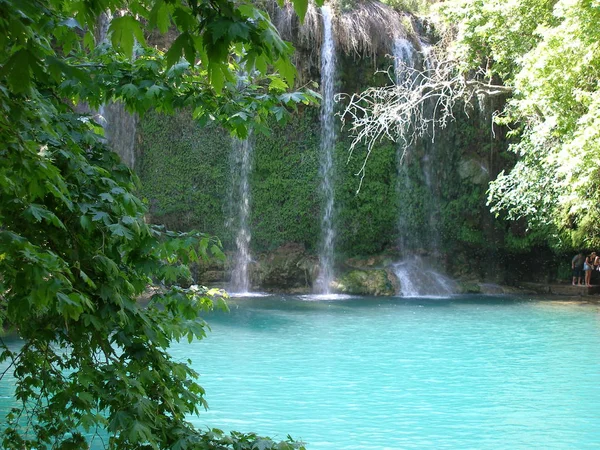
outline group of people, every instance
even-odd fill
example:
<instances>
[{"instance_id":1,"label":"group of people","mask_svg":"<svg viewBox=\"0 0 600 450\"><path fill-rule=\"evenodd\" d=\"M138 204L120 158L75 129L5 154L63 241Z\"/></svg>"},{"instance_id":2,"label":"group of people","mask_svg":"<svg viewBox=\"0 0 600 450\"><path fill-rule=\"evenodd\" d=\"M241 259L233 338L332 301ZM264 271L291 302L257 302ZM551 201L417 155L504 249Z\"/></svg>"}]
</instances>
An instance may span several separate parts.
<instances>
[{"instance_id":1,"label":"group of people","mask_svg":"<svg viewBox=\"0 0 600 450\"><path fill-rule=\"evenodd\" d=\"M589 256L585 256L584 252L579 252L572 260L572 277L573 275L572 284L575 285L580 285L591 286L592 270L600 270L600 256L597 256L596 252L592 252ZM583 278L585 283L581 283Z\"/></svg>"}]
</instances>

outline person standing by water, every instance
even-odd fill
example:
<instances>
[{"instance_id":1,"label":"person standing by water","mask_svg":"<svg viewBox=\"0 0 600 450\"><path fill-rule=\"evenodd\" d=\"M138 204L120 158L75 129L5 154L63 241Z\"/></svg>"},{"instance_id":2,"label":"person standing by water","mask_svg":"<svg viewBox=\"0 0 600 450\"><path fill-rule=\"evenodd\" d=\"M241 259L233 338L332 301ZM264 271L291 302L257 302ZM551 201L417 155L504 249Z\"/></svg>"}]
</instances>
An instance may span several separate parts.
<instances>
[{"instance_id":1,"label":"person standing by water","mask_svg":"<svg viewBox=\"0 0 600 450\"><path fill-rule=\"evenodd\" d=\"M585 259L584 265L585 279L585 284L587 287L591 286L591 280L592 270L594 269L594 265L596 258L596 254L597 253L593 252Z\"/></svg>"},{"instance_id":2,"label":"person standing by water","mask_svg":"<svg viewBox=\"0 0 600 450\"><path fill-rule=\"evenodd\" d=\"M584 272L584 264L586 259L582 250L572 259L572 286L577 284L582 285L583 278Z\"/></svg>"}]
</instances>

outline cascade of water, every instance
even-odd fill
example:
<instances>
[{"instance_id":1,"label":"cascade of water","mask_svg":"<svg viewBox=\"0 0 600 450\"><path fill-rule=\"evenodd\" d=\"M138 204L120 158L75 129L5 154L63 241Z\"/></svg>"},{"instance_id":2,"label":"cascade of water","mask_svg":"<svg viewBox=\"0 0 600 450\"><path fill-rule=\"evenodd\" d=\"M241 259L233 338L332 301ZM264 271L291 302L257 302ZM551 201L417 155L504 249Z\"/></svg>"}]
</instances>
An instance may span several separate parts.
<instances>
[{"instance_id":1,"label":"cascade of water","mask_svg":"<svg viewBox=\"0 0 600 450\"><path fill-rule=\"evenodd\" d=\"M249 176L251 168L251 156L253 148L250 137L243 140L235 139L232 146L234 160L235 164L232 164L232 173L234 176L234 184L237 184L239 197L238 220L238 230L236 240L236 245L237 249L232 274L232 289L235 293L248 294L250 287L249 270L248 270L251 260L250 247L251 234L248 222L249 217L251 196L250 195ZM237 174L239 174L239 178L235 183Z\"/></svg>"},{"instance_id":2,"label":"cascade of water","mask_svg":"<svg viewBox=\"0 0 600 450\"><path fill-rule=\"evenodd\" d=\"M428 195L417 202L410 202L400 205L398 222L399 228L399 249L403 259L392 267L400 283L400 295L408 297L427 296L449 296L455 291L455 283L451 280L437 272L421 258L415 255L416 251L425 251L431 255L437 256L439 250L438 201L435 187L434 172L434 156L435 146L429 143L423 142L424 155L421 160L422 175ZM396 84L406 83L408 74L404 69L408 67L415 67L417 63L417 54L413 46L408 40L401 38L394 39L393 52L395 67ZM398 151L398 172L404 183L398 183L398 189L405 189L407 193L413 192L415 188L413 180L410 175L407 154L411 152L410 148L399 146ZM410 223L411 218L419 217L419 211L414 210L419 204L422 209L421 213L427 217L424 229L415 230L415 224ZM425 59L424 64L428 64L427 56L430 49L426 44L421 43Z\"/></svg>"},{"instance_id":3,"label":"cascade of water","mask_svg":"<svg viewBox=\"0 0 600 450\"><path fill-rule=\"evenodd\" d=\"M109 27L112 20L112 15L110 11L105 11L98 16L96 31L95 36L97 45L104 42L107 38L108 32Z\"/></svg>"},{"instance_id":4,"label":"cascade of water","mask_svg":"<svg viewBox=\"0 0 600 450\"><path fill-rule=\"evenodd\" d=\"M112 150L118 154L123 162L130 168L133 169L135 165L135 148L137 124L137 115L127 112L123 104L119 102L111 102L102 106L99 112L103 117L105 122L103 126L105 131L105 137L109 143Z\"/></svg>"},{"instance_id":5,"label":"cascade of water","mask_svg":"<svg viewBox=\"0 0 600 450\"><path fill-rule=\"evenodd\" d=\"M415 51L410 41L404 38L395 38L393 45L393 53L396 85L407 81L408 73L405 69L414 67L415 59ZM414 215L411 210L411 203L401 204L399 210L399 218L398 223L400 232L399 243L400 254L405 255L414 244L416 240L410 230L409 218ZM408 171L407 158L405 158L411 150L404 145L398 145L397 150L397 154L398 174L403 183L398 183L396 188L412 192L413 188L413 183Z\"/></svg>"},{"instance_id":6,"label":"cascade of water","mask_svg":"<svg viewBox=\"0 0 600 450\"><path fill-rule=\"evenodd\" d=\"M405 67L414 67L415 57L415 50L412 44L406 38L395 38L393 45L393 51L395 74L395 78L397 85L405 80L406 74L402 69Z\"/></svg>"},{"instance_id":7,"label":"cascade of water","mask_svg":"<svg viewBox=\"0 0 600 450\"><path fill-rule=\"evenodd\" d=\"M439 254L439 196L436 188L437 178L435 174L435 168L438 146L431 140L427 140L423 142L424 148L424 155L422 159L422 170L428 194L425 204L427 219L427 237L429 252L435 255ZM432 59L432 46L423 40L419 40L424 68L429 72L434 70L434 62ZM433 109L434 105L429 105L429 109ZM434 128L430 132L435 133ZM429 114L434 114L432 110Z\"/></svg>"},{"instance_id":8,"label":"cascade of water","mask_svg":"<svg viewBox=\"0 0 600 450\"><path fill-rule=\"evenodd\" d=\"M456 283L433 269L418 256L410 256L393 265L393 269L400 283L400 295L404 297L420 297L424 296L431 297L447 297L453 294L456 290Z\"/></svg>"},{"instance_id":9,"label":"cascade of water","mask_svg":"<svg viewBox=\"0 0 600 450\"><path fill-rule=\"evenodd\" d=\"M321 182L321 187L325 200L321 224L322 237L319 257L320 261L320 273L317 282L318 293L330 294L330 285L333 279L333 268L335 231L333 222L334 218L333 163L333 152L335 143L334 102L335 53L332 26L332 12L328 5L324 5L321 9L324 33L321 54L321 81L322 91L321 126L321 158L320 162Z\"/></svg>"}]
</instances>

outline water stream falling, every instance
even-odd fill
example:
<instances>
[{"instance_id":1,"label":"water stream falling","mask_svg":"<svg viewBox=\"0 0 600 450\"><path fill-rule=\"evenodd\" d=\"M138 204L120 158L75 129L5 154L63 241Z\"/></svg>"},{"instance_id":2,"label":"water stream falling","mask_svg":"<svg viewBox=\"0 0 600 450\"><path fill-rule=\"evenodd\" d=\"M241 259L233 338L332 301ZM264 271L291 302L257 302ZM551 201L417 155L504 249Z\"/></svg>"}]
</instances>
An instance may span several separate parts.
<instances>
[{"instance_id":1,"label":"water stream falling","mask_svg":"<svg viewBox=\"0 0 600 450\"><path fill-rule=\"evenodd\" d=\"M335 143L334 106L335 50L332 29L332 12L329 6L325 5L321 9L323 21L323 40L321 52L321 69L322 105L320 118L321 122L321 155L320 164L321 188L325 201L321 223L321 246L319 255L320 265L320 272L317 282L317 292L321 294L330 294L330 285L333 279L333 270L335 231L333 222L334 218L333 161L333 152Z\"/></svg>"},{"instance_id":2,"label":"water stream falling","mask_svg":"<svg viewBox=\"0 0 600 450\"><path fill-rule=\"evenodd\" d=\"M243 140L235 139L232 146L234 164L232 164L232 171L234 182L234 188L237 188L239 196L237 213L238 217L238 229L236 239L236 252L234 266L232 271L231 286L232 290L237 294L247 294L250 289L249 264L251 263L250 245L251 235L249 224L250 204L251 200L249 180L249 175L251 170L252 154L253 146L249 137Z\"/></svg>"},{"instance_id":3,"label":"water stream falling","mask_svg":"<svg viewBox=\"0 0 600 450\"><path fill-rule=\"evenodd\" d=\"M400 290L399 294L404 297L447 297L456 292L456 283L451 279L443 275L435 270L435 265L426 262L419 256L412 255L407 257L392 266L393 270L399 281L400 285Z\"/></svg>"},{"instance_id":4,"label":"water stream falling","mask_svg":"<svg viewBox=\"0 0 600 450\"><path fill-rule=\"evenodd\" d=\"M415 50L411 43L405 38L398 37L394 40L393 47L394 67L395 81L397 85L406 82L409 75L406 69L413 67L415 62ZM399 249L401 254L404 255L408 253L412 244L417 241L410 223L410 218L414 215L412 209L414 208L413 204L409 202L401 203L399 208L398 227L400 231L399 242ZM397 147L397 154L398 174L400 181L397 185L397 189L407 192L413 192L413 181L408 170L411 153L412 148L406 145L400 144ZM397 198L402 198L399 194Z\"/></svg>"},{"instance_id":5,"label":"water stream falling","mask_svg":"<svg viewBox=\"0 0 600 450\"><path fill-rule=\"evenodd\" d=\"M407 39L398 37L394 39L393 47L393 51L395 74L395 80L397 84L401 83L405 78L407 76L406 71L403 71L404 66L413 67L415 60L415 50L412 44Z\"/></svg>"},{"instance_id":6,"label":"water stream falling","mask_svg":"<svg viewBox=\"0 0 600 450\"><path fill-rule=\"evenodd\" d=\"M425 190L420 190L420 199L400 203L398 223L399 229L399 250L403 259L392 266L400 284L400 295L407 297L432 296L450 296L455 290L455 283L450 279L442 275L436 270L439 252L439 222L438 218L439 204L435 187L434 173L435 155L435 144L423 139L423 154L420 160L420 176L425 186ZM398 145L398 174L401 179L397 188L406 192L400 198L406 199L416 195L417 186L413 177L418 171L414 170L411 177L411 166L419 161L413 153L416 149L403 145ZM398 85L409 81L406 68L414 68L418 64L416 51L410 42L403 38L395 38L393 48L395 71L395 80ZM418 229L413 222L418 217L426 217L425 222ZM429 48L421 42L425 59L424 64L428 65L427 56ZM430 258L423 258L417 255L425 253Z\"/></svg>"}]
</instances>

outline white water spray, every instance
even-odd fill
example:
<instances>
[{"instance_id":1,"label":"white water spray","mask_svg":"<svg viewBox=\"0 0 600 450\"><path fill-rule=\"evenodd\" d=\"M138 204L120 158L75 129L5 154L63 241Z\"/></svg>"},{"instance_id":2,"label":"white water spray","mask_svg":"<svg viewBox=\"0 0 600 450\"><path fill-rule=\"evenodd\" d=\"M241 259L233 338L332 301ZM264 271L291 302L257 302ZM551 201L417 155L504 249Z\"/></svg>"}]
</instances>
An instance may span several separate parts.
<instances>
[{"instance_id":1,"label":"white water spray","mask_svg":"<svg viewBox=\"0 0 600 450\"><path fill-rule=\"evenodd\" d=\"M414 67L416 51L408 39L397 37L393 44L394 70L396 84L405 83L410 75L407 69ZM398 228L400 232L399 243L399 248L402 255L406 254L412 243L416 240L414 236L411 236L409 224L409 217L411 217L411 206L408 204L401 204L399 209ZM398 175L403 182L396 185L398 190L403 189L408 192L413 191L413 184L408 172L408 166L406 158L411 149L405 145L397 145L397 153Z\"/></svg>"},{"instance_id":2,"label":"white water spray","mask_svg":"<svg viewBox=\"0 0 600 450\"><path fill-rule=\"evenodd\" d=\"M425 211L420 212L428 218L426 227L417 234L414 230L414 224L409 223L412 217L418 216L418 212L411 209L411 204L400 204L398 223L399 229L399 249L403 259L392 266L400 284L400 295L406 297L447 297L455 292L456 286L453 281L435 270L435 259L439 252L439 228L437 214L439 206L435 190L432 154L433 144L424 142L425 154L421 160L423 178L429 194L427 198L420 202ZM393 51L395 70L395 80L397 84L408 82L409 72L406 68L414 68L418 64L416 51L410 42L402 37L394 40ZM410 176L406 156L412 150L403 146L398 146L398 174L404 181L398 184L398 188L411 192L414 188L413 182ZM428 262L415 254L416 251L421 251L425 250L435 257ZM424 64L428 64L428 57L429 47L422 43L423 52L425 57Z\"/></svg>"},{"instance_id":3,"label":"white water spray","mask_svg":"<svg viewBox=\"0 0 600 450\"><path fill-rule=\"evenodd\" d=\"M393 269L400 283L400 290L399 294L404 297L447 297L453 294L456 290L456 283L452 280L436 271L419 257L415 256L410 256L393 265Z\"/></svg>"},{"instance_id":4,"label":"white water spray","mask_svg":"<svg viewBox=\"0 0 600 450\"><path fill-rule=\"evenodd\" d=\"M404 81L407 74L402 68L408 67L413 68L415 60L415 50L412 44L406 38L395 38L393 45L393 51L395 74L395 82L398 84Z\"/></svg>"},{"instance_id":5,"label":"white water spray","mask_svg":"<svg viewBox=\"0 0 600 450\"><path fill-rule=\"evenodd\" d=\"M239 168L238 186L239 200L238 216L239 224L236 240L236 245L237 249L235 258L235 262L232 273L232 289L235 293L242 294L247 294L250 288L249 265L251 261L250 247L251 235L249 227L249 220L251 197L250 193L249 178L251 167L251 157L253 148L249 137L243 140L235 139L233 143L234 160L235 164L233 166L237 172Z\"/></svg>"},{"instance_id":6,"label":"white water spray","mask_svg":"<svg viewBox=\"0 0 600 450\"><path fill-rule=\"evenodd\" d=\"M335 143L334 108L335 53L332 29L332 12L328 5L324 5L321 9L324 33L321 54L321 82L322 90L321 127L321 158L320 162L321 186L325 202L321 224L322 237L319 257L320 261L320 272L317 282L317 292L324 294L330 294L330 285L333 280L333 268L335 237L334 221L333 152Z\"/></svg>"}]
</instances>

